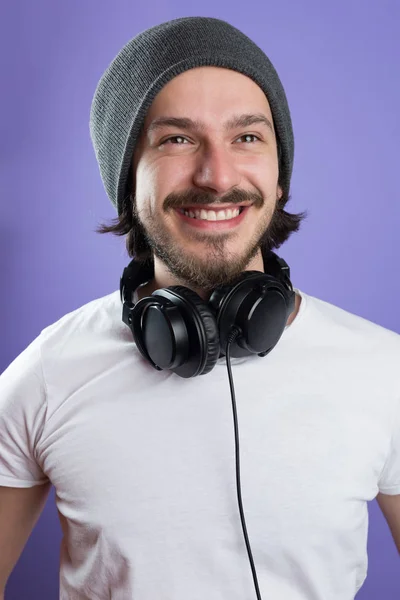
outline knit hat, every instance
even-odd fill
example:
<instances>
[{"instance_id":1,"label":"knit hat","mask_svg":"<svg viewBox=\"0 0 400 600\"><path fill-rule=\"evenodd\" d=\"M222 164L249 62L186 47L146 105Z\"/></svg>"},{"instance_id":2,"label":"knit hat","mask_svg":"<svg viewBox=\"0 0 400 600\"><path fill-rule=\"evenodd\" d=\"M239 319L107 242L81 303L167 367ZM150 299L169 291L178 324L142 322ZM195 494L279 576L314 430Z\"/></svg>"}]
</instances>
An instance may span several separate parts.
<instances>
[{"instance_id":1,"label":"knit hat","mask_svg":"<svg viewBox=\"0 0 400 600\"><path fill-rule=\"evenodd\" d=\"M133 154L146 113L158 92L174 77L190 69L202 66L213 66L231 69L247 76L257 83L266 95L271 109L280 153L279 181L284 191L289 192L290 180L293 166L294 142L291 119L285 92L275 69L268 58L260 48L242 32L227 22L215 18L197 17L184 17L157 25L140 33L126 44L111 63L98 83L92 103L90 117L90 132L102 179L108 196L120 214L131 191L131 166Z\"/></svg>"}]
</instances>

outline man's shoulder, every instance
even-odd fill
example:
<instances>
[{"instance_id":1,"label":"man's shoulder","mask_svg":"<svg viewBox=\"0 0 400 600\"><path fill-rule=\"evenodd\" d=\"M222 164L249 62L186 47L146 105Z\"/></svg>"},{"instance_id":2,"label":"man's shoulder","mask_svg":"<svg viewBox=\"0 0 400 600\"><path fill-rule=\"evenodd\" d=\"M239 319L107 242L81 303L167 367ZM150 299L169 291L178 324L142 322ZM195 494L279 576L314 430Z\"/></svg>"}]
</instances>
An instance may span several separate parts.
<instances>
[{"instance_id":1,"label":"man's shoulder","mask_svg":"<svg viewBox=\"0 0 400 600\"><path fill-rule=\"evenodd\" d=\"M60 318L43 329L41 335L43 342L63 338L77 336L81 337L91 333L95 335L101 333L111 330L119 325L123 326L122 319L122 305L120 300L119 291L115 291L107 295L91 300L75 309L65 314Z\"/></svg>"},{"instance_id":2,"label":"man's shoulder","mask_svg":"<svg viewBox=\"0 0 400 600\"><path fill-rule=\"evenodd\" d=\"M356 341L372 345L381 344L390 348L400 353L400 334L395 331L384 326L371 318L357 314L351 310L340 306L332 301L328 300L302 292L303 298L304 296L307 307L308 326L314 329L317 334L325 336L329 330L330 337L340 339L347 338Z\"/></svg>"}]
</instances>

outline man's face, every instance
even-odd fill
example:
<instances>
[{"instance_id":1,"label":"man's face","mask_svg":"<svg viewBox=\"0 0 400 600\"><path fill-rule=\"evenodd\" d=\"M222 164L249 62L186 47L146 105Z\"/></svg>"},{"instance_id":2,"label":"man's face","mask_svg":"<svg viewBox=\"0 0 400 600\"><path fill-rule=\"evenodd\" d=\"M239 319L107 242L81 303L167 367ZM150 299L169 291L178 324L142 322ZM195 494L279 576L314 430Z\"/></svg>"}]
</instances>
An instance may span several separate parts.
<instances>
[{"instance_id":1,"label":"man's face","mask_svg":"<svg viewBox=\"0 0 400 600\"><path fill-rule=\"evenodd\" d=\"M142 134L134 154L133 163L135 197L134 212L144 228L156 261L160 259L176 279L193 287L208 290L232 280L247 268L259 251L260 240L270 224L279 196L277 148L271 112L267 98L258 85L246 76L231 70L213 67L202 67L187 71L170 81L155 98L147 114Z\"/></svg>"}]
</instances>

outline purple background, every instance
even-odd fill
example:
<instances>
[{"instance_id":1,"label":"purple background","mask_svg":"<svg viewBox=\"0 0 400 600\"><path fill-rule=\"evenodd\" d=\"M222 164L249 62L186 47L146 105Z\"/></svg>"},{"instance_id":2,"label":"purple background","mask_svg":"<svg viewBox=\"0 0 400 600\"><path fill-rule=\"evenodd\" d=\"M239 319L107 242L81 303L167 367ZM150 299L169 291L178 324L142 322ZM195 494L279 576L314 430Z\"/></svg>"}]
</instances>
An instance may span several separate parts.
<instances>
[{"instance_id":1,"label":"purple background","mask_svg":"<svg viewBox=\"0 0 400 600\"><path fill-rule=\"evenodd\" d=\"M122 268L127 262L123 240L93 233L96 224L116 215L103 190L90 140L88 126L90 102L100 76L121 46L141 30L163 21L190 14L224 18L247 33L271 57L286 87L294 122L296 150L290 211L309 210L310 214L302 229L279 252L290 263L295 286L400 333L399 293L400 281L395 263L400 254L398 173L400 128L399 38L400 4L397 0L338 0L328 3L310 0L249 1L207 0L193 8L186 0L135 2L124 0L10 1L2 3L0 23L2 90L0 132L1 164L0 247L1 371L37 336L42 328L86 302L116 290ZM53 491L45 509L9 581L5 600L57 599L60 533ZM369 575L356 600L399 598L400 562L388 528L375 502L370 503Z\"/></svg>"}]
</instances>

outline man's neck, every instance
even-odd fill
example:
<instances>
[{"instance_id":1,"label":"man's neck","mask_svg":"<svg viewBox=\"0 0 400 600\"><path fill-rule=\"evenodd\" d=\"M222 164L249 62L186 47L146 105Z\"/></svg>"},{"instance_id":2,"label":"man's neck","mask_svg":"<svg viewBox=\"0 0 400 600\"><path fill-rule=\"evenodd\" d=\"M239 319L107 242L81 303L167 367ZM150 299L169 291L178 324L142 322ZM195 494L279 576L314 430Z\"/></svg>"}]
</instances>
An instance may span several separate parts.
<instances>
[{"instance_id":1,"label":"man's neck","mask_svg":"<svg viewBox=\"0 0 400 600\"><path fill-rule=\"evenodd\" d=\"M138 300L151 295L155 290L174 285L185 285L176 281L169 272L164 272L164 269L159 269L155 269L156 276L151 280L138 288L137 291ZM290 326L295 319L300 309L301 301L301 296L296 293L295 300L295 305L294 309L288 318L286 326ZM263 263L261 257L261 265L259 260L253 261L247 270L257 270L264 273ZM200 290L194 289L195 292L206 302L208 301L210 294Z\"/></svg>"}]
</instances>

